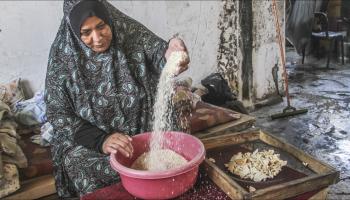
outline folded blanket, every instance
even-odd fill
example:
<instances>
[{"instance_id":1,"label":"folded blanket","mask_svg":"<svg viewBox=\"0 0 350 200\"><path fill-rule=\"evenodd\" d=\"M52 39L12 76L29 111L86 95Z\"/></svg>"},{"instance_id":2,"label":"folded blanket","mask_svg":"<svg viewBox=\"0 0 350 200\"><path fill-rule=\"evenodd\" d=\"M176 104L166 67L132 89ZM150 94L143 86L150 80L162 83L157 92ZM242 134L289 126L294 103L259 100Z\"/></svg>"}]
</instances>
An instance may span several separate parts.
<instances>
[{"instance_id":1,"label":"folded blanket","mask_svg":"<svg viewBox=\"0 0 350 200\"><path fill-rule=\"evenodd\" d=\"M11 113L9 106L4 102L1 100L0 101L0 126L1 124L1 120L6 117L9 117L6 115L10 115Z\"/></svg>"},{"instance_id":2,"label":"folded blanket","mask_svg":"<svg viewBox=\"0 0 350 200\"><path fill-rule=\"evenodd\" d=\"M25 98L23 91L23 89L21 83L21 79L16 79L18 80L14 80L9 83L5 84L0 84L0 101L1 101L9 106L12 110L13 108L17 102L24 100Z\"/></svg>"},{"instance_id":3,"label":"folded blanket","mask_svg":"<svg viewBox=\"0 0 350 200\"><path fill-rule=\"evenodd\" d=\"M0 149L0 186L1 188L3 184L4 186L5 180L4 181L3 167L2 156L2 152Z\"/></svg>"},{"instance_id":4,"label":"folded blanket","mask_svg":"<svg viewBox=\"0 0 350 200\"><path fill-rule=\"evenodd\" d=\"M17 143L16 138L10 136L6 133L0 132L0 149L6 154L10 156L14 156L16 153L17 147Z\"/></svg>"},{"instance_id":5,"label":"folded blanket","mask_svg":"<svg viewBox=\"0 0 350 200\"><path fill-rule=\"evenodd\" d=\"M2 152L2 162L11 163L11 164L15 164L19 167L22 168L27 166L27 160L22 150L18 144L17 140L21 137L16 133L16 124L14 121L13 115L8 105L2 101L0 101L0 152Z\"/></svg>"},{"instance_id":6,"label":"folded blanket","mask_svg":"<svg viewBox=\"0 0 350 200\"><path fill-rule=\"evenodd\" d=\"M15 149L15 154L11 156L6 154L3 154L2 157L3 162L6 163L14 164L20 168L26 168L28 165L27 159L24 154L22 150L18 144L16 144Z\"/></svg>"},{"instance_id":7,"label":"folded blanket","mask_svg":"<svg viewBox=\"0 0 350 200\"><path fill-rule=\"evenodd\" d=\"M3 182L5 182L1 185L0 186L0 198L4 197L16 191L20 188L19 180L19 176L18 171L15 165L11 164L4 164L3 169L4 176L3 177Z\"/></svg>"}]
</instances>

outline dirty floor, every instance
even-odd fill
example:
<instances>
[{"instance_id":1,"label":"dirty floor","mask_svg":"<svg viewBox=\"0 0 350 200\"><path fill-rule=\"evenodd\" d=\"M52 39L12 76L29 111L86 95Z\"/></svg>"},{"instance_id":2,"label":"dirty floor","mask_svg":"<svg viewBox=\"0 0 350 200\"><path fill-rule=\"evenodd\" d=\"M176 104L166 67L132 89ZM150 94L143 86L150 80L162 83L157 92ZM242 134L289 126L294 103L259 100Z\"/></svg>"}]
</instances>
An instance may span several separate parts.
<instances>
[{"instance_id":1,"label":"dirty floor","mask_svg":"<svg viewBox=\"0 0 350 200\"><path fill-rule=\"evenodd\" d=\"M350 199L350 64L348 61L345 65L341 65L340 61L333 60L330 65L331 70L326 70L325 59L319 60L308 56L304 65L296 64L301 62L301 57L296 54L293 50L289 49L287 52L287 69L289 72L291 101L293 106L297 108L307 108L309 113L276 120L271 120L269 115L281 112L286 105L285 101L275 105L261 108L251 113L253 115L257 117L256 126L285 139L287 141L308 153L325 162L331 165L340 171L340 182L332 186L328 194L328 199Z\"/></svg>"}]
</instances>

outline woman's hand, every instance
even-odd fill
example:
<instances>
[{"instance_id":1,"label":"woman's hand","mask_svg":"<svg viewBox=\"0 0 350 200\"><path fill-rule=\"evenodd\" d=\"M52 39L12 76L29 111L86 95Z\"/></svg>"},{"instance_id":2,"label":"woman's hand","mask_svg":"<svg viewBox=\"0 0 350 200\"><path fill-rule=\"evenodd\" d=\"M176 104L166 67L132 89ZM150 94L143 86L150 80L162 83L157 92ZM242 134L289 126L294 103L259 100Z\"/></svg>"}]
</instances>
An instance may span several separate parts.
<instances>
[{"instance_id":1,"label":"woman's hand","mask_svg":"<svg viewBox=\"0 0 350 200\"><path fill-rule=\"evenodd\" d=\"M179 51L183 51L187 53L187 49L184 43L181 39L174 37L176 38L172 38L169 42L169 45L167 50L165 54L165 57L167 61L172 52ZM190 61L189 59L186 60L180 63L180 68L179 73L183 73L182 72L188 69L188 65Z\"/></svg>"},{"instance_id":2,"label":"woman's hand","mask_svg":"<svg viewBox=\"0 0 350 200\"><path fill-rule=\"evenodd\" d=\"M113 134L107 137L104 142L102 147L103 153L108 154L114 153L114 155L118 151L127 157L131 157L133 153L133 147L131 143L132 139L130 136L125 135L118 133L113 133Z\"/></svg>"}]
</instances>

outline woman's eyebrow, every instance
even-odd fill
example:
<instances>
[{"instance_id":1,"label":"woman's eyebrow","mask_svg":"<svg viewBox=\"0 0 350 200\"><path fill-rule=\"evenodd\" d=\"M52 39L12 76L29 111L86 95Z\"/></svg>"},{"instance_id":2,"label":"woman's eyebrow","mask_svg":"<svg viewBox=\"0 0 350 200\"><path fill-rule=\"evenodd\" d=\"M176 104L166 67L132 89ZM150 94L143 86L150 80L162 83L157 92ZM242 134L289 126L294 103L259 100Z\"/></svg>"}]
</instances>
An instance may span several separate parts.
<instances>
[{"instance_id":1,"label":"woman's eyebrow","mask_svg":"<svg viewBox=\"0 0 350 200\"><path fill-rule=\"evenodd\" d=\"M95 26L97 27L105 24L104 21L102 21L100 22Z\"/></svg>"},{"instance_id":2,"label":"woman's eyebrow","mask_svg":"<svg viewBox=\"0 0 350 200\"><path fill-rule=\"evenodd\" d=\"M87 32L91 30L90 28L84 28L86 29L82 28L81 31L82 32Z\"/></svg>"}]
</instances>

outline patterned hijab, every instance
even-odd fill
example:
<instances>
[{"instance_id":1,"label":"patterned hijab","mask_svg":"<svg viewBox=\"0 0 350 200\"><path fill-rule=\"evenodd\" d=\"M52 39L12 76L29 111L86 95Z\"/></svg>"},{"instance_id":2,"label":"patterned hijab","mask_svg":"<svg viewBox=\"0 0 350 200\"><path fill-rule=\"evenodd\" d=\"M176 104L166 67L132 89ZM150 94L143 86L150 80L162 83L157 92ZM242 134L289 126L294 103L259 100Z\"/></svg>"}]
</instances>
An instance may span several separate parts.
<instances>
[{"instance_id":1,"label":"patterned hijab","mask_svg":"<svg viewBox=\"0 0 350 200\"><path fill-rule=\"evenodd\" d=\"M110 20L107 13L106 9L102 3L98 1L92 0L84 0L79 3L75 6L74 6L69 15L69 19L71 27L74 32L76 36L81 36L80 31L81 27L85 20L89 17L95 16L101 19L107 24L111 26Z\"/></svg>"},{"instance_id":2,"label":"patterned hijab","mask_svg":"<svg viewBox=\"0 0 350 200\"><path fill-rule=\"evenodd\" d=\"M73 139L75 131L85 123L90 123L107 133L118 132L131 135L150 130L156 86L163 66L165 62L164 54L167 48L167 43L155 35L141 24L125 15L104 0L100 1L104 6L109 17L113 38L110 48L104 53L96 53L85 45L76 34L70 24L69 15L71 11L80 1L76 0L64 0L64 16L55 39L51 47L48 64L45 89L45 99L47 106L47 116L54 129L53 141L51 147L54 165L57 190L60 197L69 196L68 180L64 172L62 163L67 152L75 146Z\"/></svg>"}]
</instances>

